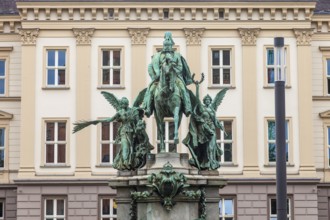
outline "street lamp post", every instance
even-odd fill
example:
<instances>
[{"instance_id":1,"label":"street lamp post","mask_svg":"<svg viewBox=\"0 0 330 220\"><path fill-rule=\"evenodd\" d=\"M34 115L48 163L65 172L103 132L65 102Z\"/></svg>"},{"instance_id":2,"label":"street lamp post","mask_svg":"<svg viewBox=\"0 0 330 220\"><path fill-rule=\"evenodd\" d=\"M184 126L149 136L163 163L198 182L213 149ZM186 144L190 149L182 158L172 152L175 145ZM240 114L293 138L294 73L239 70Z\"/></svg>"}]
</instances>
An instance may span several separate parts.
<instances>
[{"instance_id":1,"label":"street lamp post","mask_svg":"<svg viewBox=\"0 0 330 220\"><path fill-rule=\"evenodd\" d=\"M274 52L275 76L275 113L276 135L276 180L277 194L276 198L277 202L277 220L287 220L287 194L286 171L286 130L285 107L285 69L284 64L285 60L284 47L284 37L277 37L273 39L275 48Z\"/></svg>"}]
</instances>

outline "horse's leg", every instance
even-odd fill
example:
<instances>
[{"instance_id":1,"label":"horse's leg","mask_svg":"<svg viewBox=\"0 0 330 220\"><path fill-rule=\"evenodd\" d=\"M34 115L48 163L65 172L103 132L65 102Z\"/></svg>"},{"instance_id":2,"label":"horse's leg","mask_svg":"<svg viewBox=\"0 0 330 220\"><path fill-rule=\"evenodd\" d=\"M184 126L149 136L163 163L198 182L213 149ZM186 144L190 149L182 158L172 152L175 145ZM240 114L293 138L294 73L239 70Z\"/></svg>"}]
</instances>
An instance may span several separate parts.
<instances>
[{"instance_id":1,"label":"horse's leg","mask_svg":"<svg viewBox=\"0 0 330 220\"><path fill-rule=\"evenodd\" d=\"M155 115L157 126L157 130L160 143L160 152L165 152L164 133L164 122L160 119L162 118L158 115L158 113L159 115L158 110Z\"/></svg>"},{"instance_id":2,"label":"horse's leg","mask_svg":"<svg viewBox=\"0 0 330 220\"><path fill-rule=\"evenodd\" d=\"M180 124L180 118L179 116L180 112L179 114L180 110L180 104L178 107L177 105L174 109L174 126L175 124L174 133L174 143L177 144L179 143L178 133L178 129Z\"/></svg>"}]
</instances>

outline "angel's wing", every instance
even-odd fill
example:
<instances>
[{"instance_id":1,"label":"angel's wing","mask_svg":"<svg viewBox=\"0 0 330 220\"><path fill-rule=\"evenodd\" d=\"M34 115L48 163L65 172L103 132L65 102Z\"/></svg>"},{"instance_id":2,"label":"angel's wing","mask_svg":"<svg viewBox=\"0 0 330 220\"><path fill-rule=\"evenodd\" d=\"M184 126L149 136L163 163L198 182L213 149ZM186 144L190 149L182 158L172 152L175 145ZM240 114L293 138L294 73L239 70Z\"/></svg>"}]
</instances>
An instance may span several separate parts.
<instances>
[{"instance_id":1,"label":"angel's wing","mask_svg":"<svg viewBox=\"0 0 330 220\"><path fill-rule=\"evenodd\" d=\"M74 123L72 124L74 124L73 133L75 133L89 126L90 125L95 125L101 122L104 122L108 119L102 119L102 120L86 121L78 121Z\"/></svg>"},{"instance_id":2,"label":"angel's wing","mask_svg":"<svg viewBox=\"0 0 330 220\"><path fill-rule=\"evenodd\" d=\"M229 88L225 88L223 89L219 92L218 92L211 105L212 105L212 107L216 112L219 105L220 105L228 89Z\"/></svg>"},{"instance_id":3,"label":"angel's wing","mask_svg":"<svg viewBox=\"0 0 330 220\"><path fill-rule=\"evenodd\" d=\"M120 109L120 105L119 101L113 94L108 92L102 91L101 93L105 98L116 110L117 111L121 110Z\"/></svg>"},{"instance_id":4,"label":"angel's wing","mask_svg":"<svg viewBox=\"0 0 330 220\"><path fill-rule=\"evenodd\" d=\"M133 107L139 107L142 103L144 99L145 94L147 90L147 88L143 89L142 91L140 91L138 95L135 99L133 103Z\"/></svg>"}]
</instances>

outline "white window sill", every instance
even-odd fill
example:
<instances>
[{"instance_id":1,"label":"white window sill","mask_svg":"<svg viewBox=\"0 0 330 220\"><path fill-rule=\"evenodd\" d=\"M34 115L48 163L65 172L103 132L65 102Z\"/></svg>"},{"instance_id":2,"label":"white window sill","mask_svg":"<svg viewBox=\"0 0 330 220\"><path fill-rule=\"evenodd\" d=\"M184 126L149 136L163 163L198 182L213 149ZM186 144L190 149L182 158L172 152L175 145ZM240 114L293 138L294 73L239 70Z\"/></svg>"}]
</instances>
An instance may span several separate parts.
<instances>
[{"instance_id":1,"label":"white window sill","mask_svg":"<svg viewBox=\"0 0 330 220\"><path fill-rule=\"evenodd\" d=\"M114 86L103 85L101 85L96 88L98 89L125 89L125 86L117 85L119 86L112 85Z\"/></svg>"},{"instance_id":2,"label":"white window sill","mask_svg":"<svg viewBox=\"0 0 330 220\"><path fill-rule=\"evenodd\" d=\"M271 163L264 164L264 167L276 167L276 162L269 162ZM295 166L294 163L287 162L286 165L286 167L294 167Z\"/></svg>"},{"instance_id":3,"label":"white window sill","mask_svg":"<svg viewBox=\"0 0 330 220\"><path fill-rule=\"evenodd\" d=\"M72 166L68 164L43 164L45 165L41 165L40 168L69 168Z\"/></svg>"},{"instance_id":4,"label":"white window sill","mask_svg":"<svg viewBox=\"0 0 330 220\"><path fill-rule=\"evenodd\" d=\"M220 162L221 167L238 167L238 164L237 164L233 162Z\"/></svg>"},{"instance_id":5,"label":"white window sill","mask_svg":"<svg viewBox=\"0 0 330 220\"><path fill-rule=\"evenodd\" d=\"M109 163L102 163L95 166L97 168L113 168L113 165Z\"/></svg>"},{"instance_id":6,"label":"white window sill","mask_svg":"<svg viewBox=\"0 0 330 220\"><path fill-rule=\"evenodd\" d=\"M264 85L263 88L266 89L274 89L275 87L275 85L273 84L271 85ZM287 89L291 89L292 88L291 85L285 85L286 90Z\"/></svg>"},{"instance_id":7,"label":"white window sill","mask_svg":"<svg viewBox=\"0 0 330 220\"><path fill-rule=\"evenodd\" d=\"M71 88L67 86L45 86L47 87L42 87L42 90L68 90Z\"/></svg>"},{"instance_id":8,"label":"white window sill","mask_svg":"<svg viewBox=\"0 0 330 220\"><path fill-rule=\"evenodd\" d=\"M231 89L235 89L236 87L237 86L227 85L229 86L225 85L210 85L209 84L208 89L222 89L226 88Z\"/></svg>"}]
</instances>

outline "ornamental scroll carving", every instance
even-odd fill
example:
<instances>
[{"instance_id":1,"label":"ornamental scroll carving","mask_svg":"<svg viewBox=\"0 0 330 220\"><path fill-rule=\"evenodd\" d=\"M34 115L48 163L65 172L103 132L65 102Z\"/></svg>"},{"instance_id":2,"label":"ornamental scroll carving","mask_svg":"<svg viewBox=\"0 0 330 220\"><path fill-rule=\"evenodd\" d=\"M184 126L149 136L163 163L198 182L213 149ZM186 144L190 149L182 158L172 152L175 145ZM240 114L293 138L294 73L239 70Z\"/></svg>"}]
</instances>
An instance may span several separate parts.
<instances>
[{"instance_id":1,"label":"ornamental scroll carving","mask_svg":"<svg viewBox=\"0 0 330 220\"><path fill-rule=\"evenodd\" d=\"M149 33L149 28L128 28L128 32L130 37L131 37L131 44L146 44L146 40Z\"/></svg>"},{"instance_id":2,"label":"ornamental scroll carving","mask_svg":"<svg viewBox=\"0 0 330 220\"><path fill-rule=\"evenodd\" d=\"M309 29L294 29L294 33L296 37L297 41L297 45L300 46L306 46L311 45L312 36L313 34L313 29L311 28L307 28Z\"/></svg>"},{"instance_id":3,"label":"ornamental scroll carving","mask_svg":"<svg viewBox=\"0 0 330 220\"><path fill-rule=\"evenodd\" d=\"M203 28L185 28L184 31L186 39L186 44L189 45L201 45L201 41L202 37L203 34L205 29Z\"/></svg>"},{"instance_id":4,"label":"ornamental scroll carving","mask_svg":"<svg viewBox=\"0 0 330 220\"><path fill-rule=\"evenodd\" d=\"M36 40L38 36L39 32L39 29L20 29L18 30L21 37L21 41L23 45L34 45L36 44Z\"/></svg>"},{"instance_id":5,"label":"ornamental scroll carving","mask_svg":"<svg viewBox=\"0 0 330 220\"><path fill-rule=\"evenodd\" d=\"M76 44L79 45L90 45L91 43L91 39L93 35L94 31L94 28L80 29L75 29L74 27L73 31L74 35L76 38Z\"/></svg>"},{"instance_id":6,"label":"ornamental scroll carving","mask_svg":"<svg viewBox=\"0 0 330 220\"><path fill-rule=\"evenodd\" d=\"M258 28L242 28L238 29L238 30L242 40L242 45L248 46L252 46L256 45L256 41L259 34L260 33L260 29Z\"/></svg>"}]
</instances>

